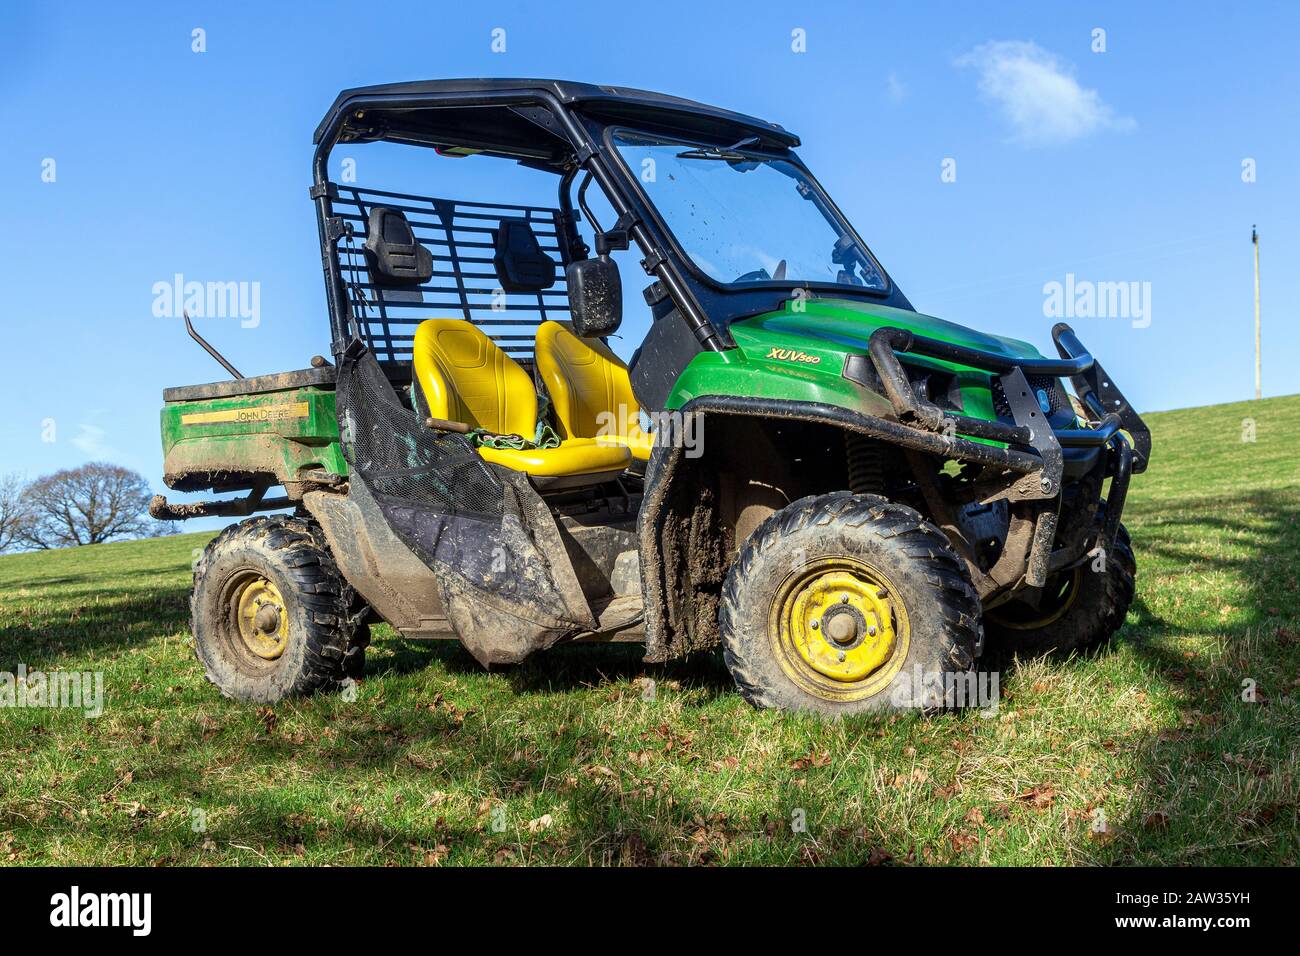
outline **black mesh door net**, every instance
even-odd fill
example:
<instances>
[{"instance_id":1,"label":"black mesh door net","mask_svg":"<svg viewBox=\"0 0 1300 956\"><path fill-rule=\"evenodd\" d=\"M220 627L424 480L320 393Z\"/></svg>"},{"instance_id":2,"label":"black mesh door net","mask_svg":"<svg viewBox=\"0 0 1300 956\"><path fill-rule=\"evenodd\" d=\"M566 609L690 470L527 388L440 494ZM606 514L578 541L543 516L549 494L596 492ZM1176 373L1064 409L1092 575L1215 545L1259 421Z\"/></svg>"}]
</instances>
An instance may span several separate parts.
<instances>
[{"instance_id":1,"label":"black mesh door net","mask_svg":"<svg viewBox=\"0 0 1300 956\"><path fill-rule=\"evenodd\" d=\"M403 405L374 357L360 341L354 341L341 359L337 383L339 425L344 454L351 468L349 493L370 495L394 534L435 573L449 622L467 648L485 665L514 662L565 637L596 626L549 508L522 474L485 462L462 434L429 430L412 410Z\"/></svg>"}]
</instances>

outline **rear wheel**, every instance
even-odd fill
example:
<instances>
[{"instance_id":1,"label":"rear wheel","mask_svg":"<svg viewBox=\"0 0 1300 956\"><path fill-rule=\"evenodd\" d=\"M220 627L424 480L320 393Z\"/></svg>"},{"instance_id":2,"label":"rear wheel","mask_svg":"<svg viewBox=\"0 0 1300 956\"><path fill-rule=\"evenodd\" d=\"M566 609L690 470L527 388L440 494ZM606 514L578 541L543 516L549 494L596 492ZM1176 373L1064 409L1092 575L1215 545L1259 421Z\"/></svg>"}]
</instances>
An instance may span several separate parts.
<instances>
[{"instance_id":1,"label":"rear wheel","mask_svg":"<svg viewBox=\"0 0 1300 956\"><path fill-rule=\"evenodd\" d=\"M226 695L240 701L266 703L335 686L357 673L364 656L350 611L355 594L341 576L318 528L297 516L257 516L227 528L207 546L196 568L191 606L196 653L208 679Z\"/></svg>"},{"instance_id":2,"label":"rear wheel","mask_svg":"<svg viewBox=\"0 0 1300 956\"><path fill-rule=\"evenodd\" d=\"M1043 589L1038 602L1012 601L986 611L984 617L988 645L987 652L996 661L1008 661L1013 657L1065 656L1072 652L1084 653L1103 646L1123 624L1135 593L1136 563L1128 533L1121 524L1110 554L1092 557L1083 564L1054 575Z\"/></svg>"},{"instance_id":3,"label":"rear wheel","mask_svg":"<svg viewBox=\"0 0 1300 956\"><path fill-rule=\"evenodd\" d=\"M917 707L938 702L922 696L922 679L933 689L942 675L970 670L981 641L979 601L964 566L942 533L911 509L875 496L838 493L800 499L768 518L747 540L725 580L719 616L725 660L742 695L755 706L819 712L834 715Z\"/></svg>"}]
</instances>

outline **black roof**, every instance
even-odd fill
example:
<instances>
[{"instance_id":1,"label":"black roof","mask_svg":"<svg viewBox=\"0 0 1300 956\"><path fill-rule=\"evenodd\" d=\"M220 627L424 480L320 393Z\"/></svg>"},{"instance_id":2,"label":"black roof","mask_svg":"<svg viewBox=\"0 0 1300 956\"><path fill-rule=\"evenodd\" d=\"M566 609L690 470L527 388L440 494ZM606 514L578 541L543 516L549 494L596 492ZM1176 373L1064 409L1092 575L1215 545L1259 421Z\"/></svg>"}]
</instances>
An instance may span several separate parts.
<instances>
[{"instance_id":1,"label":"black roof","mask_svg":"<svg viewBox=\"0 0 1300 956\"><path fill-rule=\"evenodd\" d=\"M419 109L419 100L428 98L431 102L444 95L481 93L496 96L545 92L564 104L583 112L615 119L635 120L703 131L734 130L758 137L774 145L789 147L799 146L799 138L776 124L743 114L670 95L624 87L607 86L552 79L472 79L468 78L404 82L346 89L340 93L316 129L314 142L319 143L336 116L353 101L363 98L383 98L403 102L402 110ZM371 113L384 106L372 102L367 111Z\"/></svg>"}]
</instances>

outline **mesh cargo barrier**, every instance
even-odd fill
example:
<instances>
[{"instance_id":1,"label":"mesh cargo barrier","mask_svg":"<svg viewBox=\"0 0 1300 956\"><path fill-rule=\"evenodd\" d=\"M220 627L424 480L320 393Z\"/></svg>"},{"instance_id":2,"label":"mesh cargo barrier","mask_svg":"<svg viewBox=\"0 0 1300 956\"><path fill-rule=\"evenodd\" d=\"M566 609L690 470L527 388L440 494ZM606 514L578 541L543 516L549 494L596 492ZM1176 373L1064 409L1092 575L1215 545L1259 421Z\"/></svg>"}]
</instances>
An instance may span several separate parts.
<instances>
[{"instance_id":1,"label":"mesh cargo barrier","mask_svg":"<svg viewBox=\"0 0 1300 956\"><path fill-rule=\"evenodd\" d=\"M476 325L503 350L526 365L531 359L537 326L548 319L567 319L569 311L564 267L569 261L560 236L561 211L553 208L464 201L418 196L352 185L330 183L336 194L331 201L332 215L353 229L355 239L335 245L339 274L345 278L360 336L383 366L410 360L414 330L421 321L432 316L460 316ZM386 296L371 276L361 248L366 238L369 212L378 205L403 212L417 239L431 254L435 269L429 282L407 288L418 295ZM494 264L494 233L503 219L521 219L529 223L542 251L558 264L552 286L534 293L502 290Z\"/></svg>"},{"instance_id":2,"label":"mesh cargo barrier","mask_svg":"<svg viewBox=\"0 0 1300 956\"><path fill-rule=\"evenodd\" d=\"M348 389L340 425L346 458L366 478L377 497L394 499L412 505L423 505L444 513L500 519L503 513L503 493L500 480L463 435L424 428L414 411L403 406L376 361L356 361L350 370Z\"/></svg>"},{"instance_id":3,"label":"mesh cargo barrier","mask_svg":"<svg viewBox=\"0 0 1300 956\"><path fill-rule=\"evenodd\" d=\"M522 474L486 463L462 435L427 429L415 411L403 405L375 359L360 341L354 341L340 361L337 389L341 441L351 469L349 494L371 497L394 535L435 573L448 621L466 647L485 665L514 662L565 637L596 626L550 509Z\"/></svg>"}]
</instances>

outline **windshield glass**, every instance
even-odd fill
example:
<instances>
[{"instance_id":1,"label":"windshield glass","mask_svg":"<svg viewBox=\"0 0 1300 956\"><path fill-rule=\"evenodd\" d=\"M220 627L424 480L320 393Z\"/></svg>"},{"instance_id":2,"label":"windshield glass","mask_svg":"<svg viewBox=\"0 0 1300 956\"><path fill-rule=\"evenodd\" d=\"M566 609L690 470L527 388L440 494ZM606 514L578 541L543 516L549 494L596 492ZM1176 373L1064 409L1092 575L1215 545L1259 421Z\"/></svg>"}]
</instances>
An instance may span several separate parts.
<instances>
[{"instance_id":1,"label":"windshield glass","mask_svg":"<svg viewBox=\"0 0 1300 956\"><path fill-rule=\"evenodd\" d=\"M729 285L769 282L786 284L827 283L855 286L882 292L888 289L887 279L870 254L854 238L847 224L834 214L824 196L799 166L789 161L745 151L746 141L729 148L698 145L622 130L613 135L614 144L682 248L698 269L720 284Z\"/></svg>"}]
</instances>

